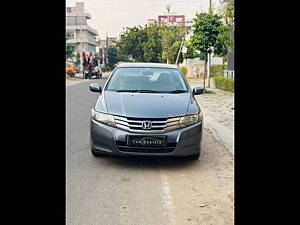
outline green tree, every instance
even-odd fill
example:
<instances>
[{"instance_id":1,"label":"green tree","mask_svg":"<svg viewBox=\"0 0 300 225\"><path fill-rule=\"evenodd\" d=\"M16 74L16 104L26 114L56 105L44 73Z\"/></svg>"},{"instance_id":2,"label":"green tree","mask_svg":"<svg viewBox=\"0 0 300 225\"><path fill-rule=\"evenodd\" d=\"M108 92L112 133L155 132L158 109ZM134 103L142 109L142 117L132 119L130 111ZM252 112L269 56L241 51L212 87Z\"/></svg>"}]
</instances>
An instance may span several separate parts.
<instances>
[{"instance_id":1,"label":"green tree","mask_svg":"<svg viewBox=\"0 0 300 225\"><path fill-rule=\"evenodd\" d=\"M193 26L194 28L193 35L191 38L191 44L195 49L206 55L205 60L204 87L205 85L205 77L207 73L207 58L208 60L207 53L213 53L217 55L226 55L228 48L228 44L230 44L230 34L228 28L223 24L221 20L221 16L216 14L210 13L201 12L196 14L196 18L193 19L195 23Z\"/></svg>"},{"instance_id":2,"label":"green tree","mask_svg":"<svg viewBox=\"0 0 300 225\"><path fill-rule=\"evenodd\" d=\"M171 64L175 63L180 46L183 38L185 34L185 30L183 26L172 26L162 25L161 29L162 37L162 59ZM179 62L182 62L182 53L180 53L181 57L179 58Z\"/></svg>"},{"instance_id":3,"label":"green tree","mask_svg":"<svg viewBox=\"0 0 300 225\"><path fill-rule=\"evenodd\" d=\"M228 51L232 44L230 37L230 33L231 31L230 27L225 25L222 25L218 27L218 33L214 47L215 48L214 53L217 56L223 57L227 55Z\"/></svg>"},{"instance_id":4,"label":"green tree","mask_svg":"<svg viewBox=\"0 0 300 225\"><path fill-rule=\"evenodd\" d=\"M160 31L161 29L156 23L155 24L147 25L145 27L145 31L147 35L147 40L144 44L143 42L144 60L147 62L153 62L158 63L162 61L162 43L161 38L162 40L162 35Z\"/></svg>"},{"instance_id":5,"label":"green tree","mask_svg":"<svg viewBox=\"0 0 300 225\"><path fill-rule=\"evenodd\" d=\"M169 26L165 25L159 26L155 23L156 24L147 25L144 27L139 26L137 27L126 27L124 32L120 36L120 40L117 45L118 53L118 59L125 58L130 61L133 59L133 61L144 62L160 62L175 63L178 52L182 41L182 37L184 37L185 31L184 26ZM179 61L180 63L182 60L182 54L180 54Z\"/></svg>"},{"instance_id":6,"label":"green tree","mask_svg":"<svg viewBox=\"0 0 300 225\"><path fill-rule=\"evenodd\" d=\"M120 35L120 40L117 45L119 49L121 55L126 55L130 56L136 61L144 61L144 52L143 45L147 40L147 34L145 30L140 26L137 26L133 27L126 27L124 32Z\"/></svg>"},{"instance_id":7,"label":"green tree","mask_svg":"<svg viewBox=\"0 0 300 225\"><path fill-rule=\"evenodd\" d=\"M80 60L81 56L80 58L80 54L81 53L77 52L76 57L76 63L80 64Z\"/></svg>"},{"instance_id":8,"label":"green tree","mask_svg":"<svg viewBox=\"0 0 300 225\"><path fill-rule=\"evenodd\" d=\"M118 53L117 47L115 46L109 46L108 49L108 65L107 65L109 70L113 70L115 68L115 64L119 62Z\"/></svg>"},{"instance_id":9,"label":"green tree","mask_svg":"<svg viewBox=\"0 0 300 225\"><path fill-rule=\"evenodd\" d=\"M66 44L66 49L65 47L66 55L66 59L72 59L72 58L74 55L75 45L71 44Z\"/></svg>"},{"instance_id":10,"label":"green tree","mask_svg":"<svg viewBox=\"0 0 300 225\"><path fill-rule=\"evenodd\" d=\"M225 23L230 26L233 26L234 24L234 5L228 5L225 10L225 12L223 16L225 20Z\"/></svg>"}]
</instances>

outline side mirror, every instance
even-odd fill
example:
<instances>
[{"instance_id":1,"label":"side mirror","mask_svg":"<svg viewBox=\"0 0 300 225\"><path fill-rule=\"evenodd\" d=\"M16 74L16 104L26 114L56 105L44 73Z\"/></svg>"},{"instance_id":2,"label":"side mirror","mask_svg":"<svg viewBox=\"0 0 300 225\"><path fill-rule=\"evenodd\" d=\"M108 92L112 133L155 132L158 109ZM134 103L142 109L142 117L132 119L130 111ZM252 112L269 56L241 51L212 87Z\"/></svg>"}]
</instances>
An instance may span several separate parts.
<instances>
[{"instance_id":1,"label":"side mirror","mask_svg":"<svg viewBox=\"0 0 300 225\"><path fill-rule=\"evenodd\" d=\"M202 94L204 92L204 88L200 87L195 87L193 90L193 94L196 95Z\"/></svg>"},{"instance_id":2,"label":"side mirror","mask_svg":"<svg viewBox=\"0 0 300 225\"><path fill-rule=\"evenodd\" d=\"M102 91L101 85L97 83L91 83L90 86L90 91L94 92L98 92L101 93Z\"/></svg>"}]
</instances>

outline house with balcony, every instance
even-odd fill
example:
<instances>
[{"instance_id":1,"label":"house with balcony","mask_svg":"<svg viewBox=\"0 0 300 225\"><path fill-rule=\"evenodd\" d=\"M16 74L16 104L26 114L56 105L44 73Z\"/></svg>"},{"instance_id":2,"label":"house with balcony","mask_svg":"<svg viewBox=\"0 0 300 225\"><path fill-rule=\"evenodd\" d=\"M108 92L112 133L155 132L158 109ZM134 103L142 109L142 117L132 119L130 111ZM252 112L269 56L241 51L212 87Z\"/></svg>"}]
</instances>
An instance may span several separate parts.
<instances>
[{"instance_id":1,"label":"house with balcony","mask_svg":"<svg viewBox=\"0 0 300 225\"><path fill-rule=\"evenodd\" d=\"M98 34L97 30L90 25L88 21L93 18L89 13L85 11L83 2L76 2L75 7L66 7L66 43L75 44L75 52L81 52L85 51L86 52L96 54L96 46L99 46L97 39Z\"/></svg>"}]
</instances>

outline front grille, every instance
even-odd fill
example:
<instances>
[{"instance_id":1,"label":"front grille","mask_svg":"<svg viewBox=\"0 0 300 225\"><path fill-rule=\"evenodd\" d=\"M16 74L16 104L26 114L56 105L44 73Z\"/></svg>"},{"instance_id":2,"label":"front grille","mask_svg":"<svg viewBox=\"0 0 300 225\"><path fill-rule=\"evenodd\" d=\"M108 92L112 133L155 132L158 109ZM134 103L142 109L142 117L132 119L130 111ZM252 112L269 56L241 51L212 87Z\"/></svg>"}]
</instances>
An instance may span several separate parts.
<instances>
[{"instance_id":1,"label":"front grille","mask_svg":"<svg viewBox=\"0 0 300 225\"><path fill-rule=\"evenodd\" d=\"M127 145L125 141L117 141L116 143L119 150L119 151L126 152L131 152L148 153L167 153L172 152L175 150L177 142L171 143L167 143L167 146L163 147L135 147L127 146Z\"/></svg>"},{"instance_id":2,"label":"front grille","mask_svg":"<svg viewBox=\"0 0 300 225\"><path fill-rule=\"evenodd\" d=\"M114 119L116 124L118 128L131 132L136 133L163 133L168 132L174 130L176 130L180 119L180 117L168 118L169 119L162 118L164 119L156 118L136 118L128 117L114 116ZM143 125L143 122L149 122L149 120L152 124L152 125L151 129L144 129L142 125Z\"/></svg>"}]
</instances>

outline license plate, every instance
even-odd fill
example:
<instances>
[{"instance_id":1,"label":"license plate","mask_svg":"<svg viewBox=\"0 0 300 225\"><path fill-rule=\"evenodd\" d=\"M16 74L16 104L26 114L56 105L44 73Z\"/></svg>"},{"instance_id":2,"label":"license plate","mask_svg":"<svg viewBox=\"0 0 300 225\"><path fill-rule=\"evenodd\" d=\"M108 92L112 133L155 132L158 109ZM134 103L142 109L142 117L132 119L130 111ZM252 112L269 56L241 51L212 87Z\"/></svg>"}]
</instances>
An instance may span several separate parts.
<instances>
[{"instance_id":1,"label":"license plate","mask_svg":"<svg viewBox=\"0 0 300 225\"><path fill-rule=\"evenodd\" d=\"M127 142L128 146L145 147L153 147L166 146L166 136L129 136L127 138Z\"/></svg>"}]
</instances>

